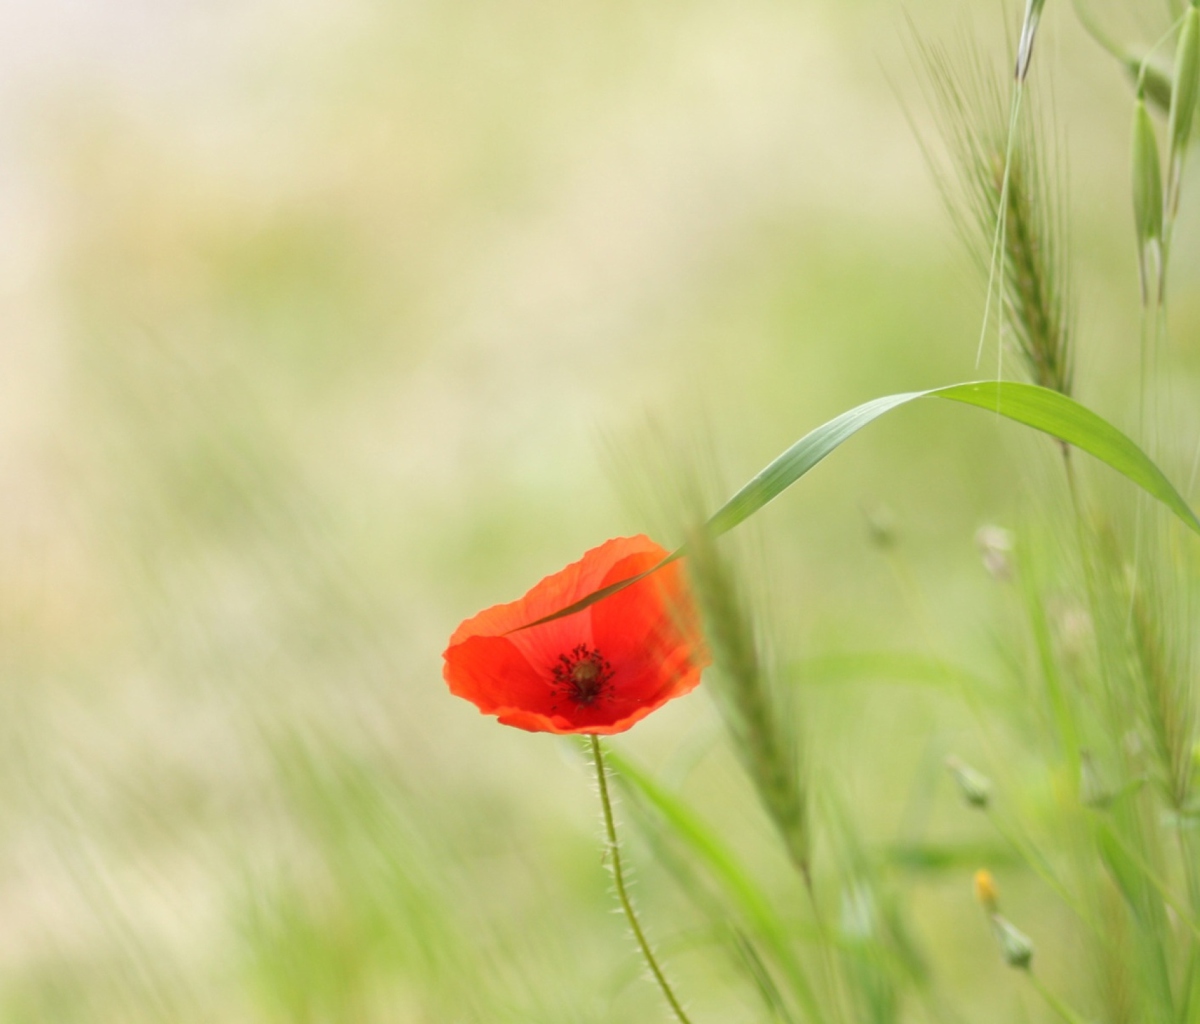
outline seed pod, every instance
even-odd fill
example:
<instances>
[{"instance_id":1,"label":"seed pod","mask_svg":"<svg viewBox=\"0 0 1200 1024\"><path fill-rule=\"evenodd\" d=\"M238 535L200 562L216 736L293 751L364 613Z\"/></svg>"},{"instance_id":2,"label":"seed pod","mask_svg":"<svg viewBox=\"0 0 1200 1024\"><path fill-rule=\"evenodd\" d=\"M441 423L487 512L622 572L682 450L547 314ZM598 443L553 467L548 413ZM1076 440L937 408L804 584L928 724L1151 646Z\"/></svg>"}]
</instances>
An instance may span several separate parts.
<instances>
[{"instance_id":1,"label":"seed pod","mask_svg":"<svg viewBox=\"0 0 1200 1024\"><path fill-rule=\"evenodd\" d=\"M987 778L954 756L947 758L946 763L968 804L973 807L980 808L986 808L990 801L991 784Z\"/></svg>"},{"instance_id":2,"label":"seed pod","mask_svg":"<svg viewBox=\"0 0 1200 1024\"><path fill-rule=\"evenodd\" d=\"M1157 141L1153 125L1143 97L1139 95L1135 105L1132 136L1132 178L1135 221L1139 246L1144 248L1150 241L1162 239L1163 213L1162 178Z\"/></svg>"},{"instance_id":3,"label":"seed pod","mask_svg":"<svg viewBox=\"0 0 1200 1024\"><path fill-rule=\"evenodd\" d=\"M1200 10L1194 2L1186 11L1177 47L1175 65L1175 87L1172 93L1168 125L1169 153L1169 180L1168 195L1169 207L1172 217L1178 205L1183 159L1190 135L1200 90Z\"/></svg>"},{"instance_id":4,"label":"seed pod","mask_svg":"<svg viewBox=\"0 0 1200 1024\"><path fill-rule=\"evenodd\" d=\"M1034 950L1031 940L1020 931L1005 918L997 914L992 917L993 930L1002 955L1009 966L1020 969L1029 969Z\"/></svg>"}]
</instances>

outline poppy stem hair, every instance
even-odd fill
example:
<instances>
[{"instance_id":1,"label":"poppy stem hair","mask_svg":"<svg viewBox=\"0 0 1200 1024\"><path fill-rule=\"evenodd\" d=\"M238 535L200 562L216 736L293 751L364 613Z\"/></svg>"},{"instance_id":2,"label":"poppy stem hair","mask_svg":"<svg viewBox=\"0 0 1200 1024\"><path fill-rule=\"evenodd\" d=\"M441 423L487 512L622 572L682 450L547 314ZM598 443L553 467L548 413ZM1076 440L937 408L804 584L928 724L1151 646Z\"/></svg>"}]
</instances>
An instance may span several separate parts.
<instances>
[{"instance_id":1,"label":"poppy stem hair","mask_svg":"<svg viewBox=\"0 0 1200 1024\"><path fill-rule=\"evenodd\" d=\"M670 986L656 959L634 911L627 889L624 877L601 743L597 735L591 734L589 738L598 781L606 833L607 848L618 898L644 959L679 1021L683 1024L691 1023Z\"/></svg>"}]
</instances>

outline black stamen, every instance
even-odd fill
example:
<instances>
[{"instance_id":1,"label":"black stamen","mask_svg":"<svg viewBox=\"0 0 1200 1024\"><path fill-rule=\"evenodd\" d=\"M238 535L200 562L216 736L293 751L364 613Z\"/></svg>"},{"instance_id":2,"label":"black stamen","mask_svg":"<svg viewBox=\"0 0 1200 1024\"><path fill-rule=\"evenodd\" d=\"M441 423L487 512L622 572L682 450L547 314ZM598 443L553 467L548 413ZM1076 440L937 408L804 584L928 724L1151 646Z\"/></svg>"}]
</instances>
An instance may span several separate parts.
<instances>
[{"instance_id":1,"label":"black stamen","mask_svg":"<svg viewBox=\"0 0 1200 1024\"><path fill-rule=\"evenodd\" d=\"M586 706L592 704L602 696L614 673L610 664L597 650L590 648L585 644L578 644L568 653L561 654L552 669L556 687L561 689L568 698L577 704Z\"/></svg>"}]
</instances>

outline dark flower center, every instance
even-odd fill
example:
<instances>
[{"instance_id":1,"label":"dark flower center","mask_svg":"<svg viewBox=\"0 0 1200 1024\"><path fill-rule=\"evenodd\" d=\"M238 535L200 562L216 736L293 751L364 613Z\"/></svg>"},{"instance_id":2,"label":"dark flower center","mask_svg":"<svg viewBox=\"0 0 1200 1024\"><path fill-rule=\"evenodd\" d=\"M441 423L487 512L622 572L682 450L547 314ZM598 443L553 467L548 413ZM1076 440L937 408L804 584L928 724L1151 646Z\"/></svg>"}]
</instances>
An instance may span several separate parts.
<instances>
[{"instance_id":1,"label":"dark flower center","mask_svg":"<svg viewBox=\"0 0 1200 1024\"><path fill-rule=\"evenodd\" d=\"M590 705L600 697L613 675L613 670L610 664L598 651L580 643L568 653L561 654L552 670L556 684L570 700L580 705Z\"/></svg>"}]
</instances>

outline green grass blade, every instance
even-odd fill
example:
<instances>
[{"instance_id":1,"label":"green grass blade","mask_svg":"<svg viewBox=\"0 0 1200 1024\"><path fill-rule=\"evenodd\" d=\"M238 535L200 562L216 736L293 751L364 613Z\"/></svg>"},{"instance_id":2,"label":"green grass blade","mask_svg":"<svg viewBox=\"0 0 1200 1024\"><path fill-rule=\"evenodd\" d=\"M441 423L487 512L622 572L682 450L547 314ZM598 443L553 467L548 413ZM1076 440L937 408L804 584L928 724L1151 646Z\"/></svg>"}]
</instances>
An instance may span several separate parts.
<instances>
[{"instance_id":1,"label":"green grass blade","mask_svg":"<svg viewBox=\"0 0 1200 1024\"><path fill-rule=\"evenodd\" d=\"M1102 417L1062 394L1040 386L1012 381L981 381L877 398L842 414L801 438L744 486L708 520L714 535L730 530L769 503L853 435L885 413L920 398L935 397L983 408L1051 435L1100 459L1169 507L1190 528L1200 535L1200 520L1164 474L1134 442Z\"/></svg>"},{"instance_id":2,"label":"green grass blade","mask_svg":"<svg viewBox=\"0 0 1200 1024\"><path fill-rule=\"evenodd\" d=\"M774 938L786 932L769 899L741 867L732 853L702 820L678 797L666 790L626 758L610 750L606 754L615 770L618 783L627 787L648 804L669 824L675 834L691 851L734 900L745 920L760 934Z\"/></svg>"},{"instance_id":3,"label":"green grass blade","mask_svg":"<svg viewBox=\"0 0 1200 1024\"><path fill-rule=\"evenodd\" d=\"M745 970L753 980L761 998L770 1011L773 1019L788 1024L794 1024L795 1018L788 1008L766 965L762 961L755 946L743 932L735 928L731 932L733 943Z\"/></svg>"},{"instance_id":4,"label":"green grass blade","mask_svg":"<svg viewBox=\"0 0 1200 1024\"><path fill-rule=\"evenodd\" d=\"M1098 414L1058 392L1036 385L1013 381L979 381L877 398L843 413L801 438L765 467L710 517L707 524L714 537L729 531L767 505L851 437L884 414L919 399L934 397L982 408L1038 430L1090 454L1116 470L1172 510L1185 525L1200 535L1200 519L1159 468L1130 438ZM687 552L683 546L654 568L630 579L614 583L553 614L521 627L526 628L573 614L639 580Z\"/></svg>"},{"instance_id":5,"label":"green grass blade","mask_svg":"<svg viewBox=\"0 0 1200 1024\"><path fill-rule=\"evenodd\" d=\"M776 912L771 899L757 884L726 845L684 801L661 786L646 773L610 748L605 755L614 769L617 782L653 809L729 897L747 926L766 943L791 982L798 998L803 1002L811 1020L819 1022L822 1018L815 994L790 942L787 926Z\"/></svg>"},{"instance_id":6,"label":"green grass blade","mask_svg":"<svg viewBox=\"0 0 1200 1024\"><path fill-rule=\"evenodd\" d=\"M1200 519L1159 468L1131 439L1102 417L1075 401L1051 390L1034 385L1017 382L985 381L951 386L930 391L930 395L995 411L1013 420L1038 429L1090 454L1109 465L1168 507L1193 531L1200 534Z\"/></svg>"},{"instance_id":7,"label":"green grass blade","mask_svg":"<svg viewBox=\"0 0 1200 1024\"><path fill-rule=\"evenodd\" d=\"M807 434L775 459L725 503L707 522L714 536L725 533L754 514L803 476L854 434L885 413L926 394L928 392L911 392L875 399L843 413Z\"/></svg>"}]
</instances>

